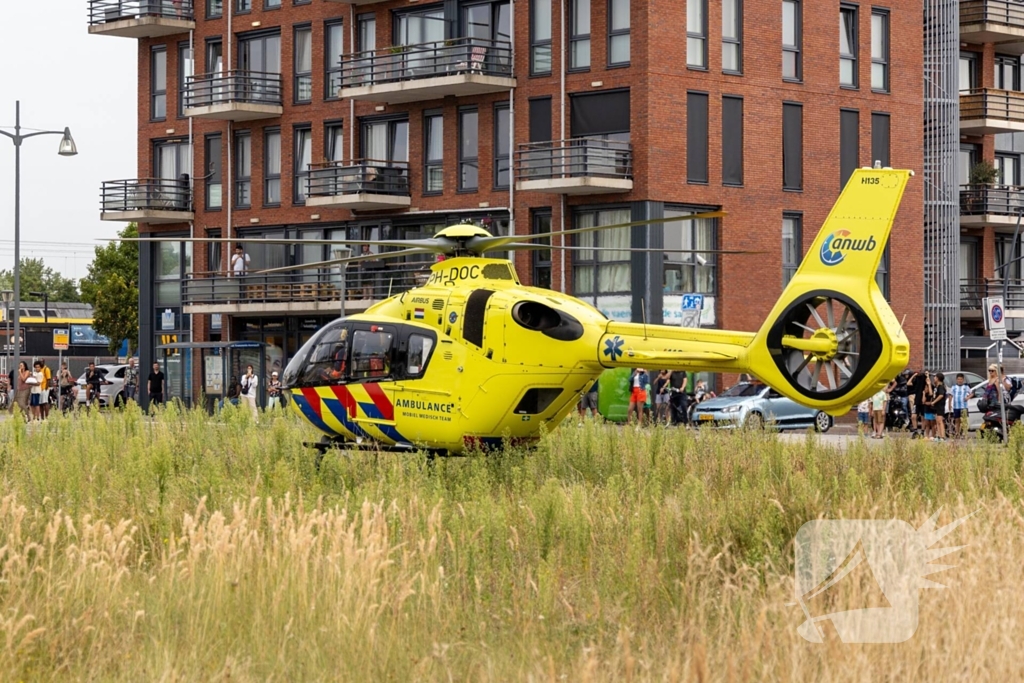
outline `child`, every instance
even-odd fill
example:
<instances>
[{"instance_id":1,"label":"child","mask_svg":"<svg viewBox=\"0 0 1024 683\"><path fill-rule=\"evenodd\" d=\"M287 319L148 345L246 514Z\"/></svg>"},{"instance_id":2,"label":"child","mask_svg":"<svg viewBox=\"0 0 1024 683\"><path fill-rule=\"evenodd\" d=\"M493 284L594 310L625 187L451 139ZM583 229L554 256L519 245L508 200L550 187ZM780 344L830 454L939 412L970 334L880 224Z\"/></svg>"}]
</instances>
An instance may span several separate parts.
<instances>
[{"instance_id":1,"label":"child","mask_svg":"<svg viewBox=\"0 0 1024 683\"><path fill-rule=\"evenodd\" d=\"M885 416L885 411L888 395L884 389L880 389L871 399L871 406L874 425L874 431L873 438L880 439L884 438Z\"/></svg>"},{"instance_id":2,"label":"child","mask_svg":"<svg viewBox=\"0 0 1024 683\"><path fill-rule=\"evenodd\" d=\"M965 383L965 378L963 373L956 374L956 384L951 387L949 393L952 409L953 421L953 435L958 438L964 435L964 427L967 417L968 405L968 401L971 395L971 390Z\"/></svg>"},{"instance_id":3,"label":"child","mask_svg":"<svg viewBox=\"0 0 1024 683\"><path fill-rule=\"evenodd\" d=\"M864 431L869 430L871 426L870 403L870 398L861 402L858 406L858 422Z\"/></svg>"},{"instance_id":4,"label":"child","mask_svg":"<svg viewBox=\"0 0 1024 683\"><path fill-rule=\"evenodd\" d=\"M947 400L947 392L944 382L944 376L941 372L934 375L933 397L930 403L931 410L934 414L935 423L933 440L941 442L945 440L945 412Z\"/></svg>"}]
</instances>

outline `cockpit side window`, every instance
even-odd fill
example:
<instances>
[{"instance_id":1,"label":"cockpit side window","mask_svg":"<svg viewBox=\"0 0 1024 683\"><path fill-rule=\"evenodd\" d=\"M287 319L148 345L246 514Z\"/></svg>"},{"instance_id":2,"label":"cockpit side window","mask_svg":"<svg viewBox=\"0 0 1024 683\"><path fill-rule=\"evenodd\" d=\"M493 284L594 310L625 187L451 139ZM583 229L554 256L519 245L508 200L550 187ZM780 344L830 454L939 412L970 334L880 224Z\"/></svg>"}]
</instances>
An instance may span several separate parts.
<instances>
[{"instance_id":1,"label":"cockpit side window","mask_svg":"<svg viewBox=\"0 0 1024 683\"><path fill-rule=\"evenodd\" d=\"M391 375L392 348L394 335L390 332L380 331L367 331L357 330L353 336L350 377L354 380L359 380L369 378L383 378Z\"/></svg>"},{"instance_id":2,"label":"cockpit side window","mask_svg":"<svg viewBox=\"0 0 1024 683\"><path fill-rule=\"evenodd\" d=\"M328 335L322 335L313 349L308 360L303 377L303 384L319 384L325 382L340 383L345 381L349 363L350 336L348 328L341 328Z\"/></svg>"},{"instance_id":3,"label":"cockpit side window","mask_svg":"<svg viewBox=\"0 0 1024 683\"><path fill-rule=\"evenodd\" d=\"M413 334L409 336L407 357L406 364L406 374L410 377L418 377L423 374L430 357L430 353L434 344L434 340L430 337L418 334Z\"/></svg>"}]
</instances>

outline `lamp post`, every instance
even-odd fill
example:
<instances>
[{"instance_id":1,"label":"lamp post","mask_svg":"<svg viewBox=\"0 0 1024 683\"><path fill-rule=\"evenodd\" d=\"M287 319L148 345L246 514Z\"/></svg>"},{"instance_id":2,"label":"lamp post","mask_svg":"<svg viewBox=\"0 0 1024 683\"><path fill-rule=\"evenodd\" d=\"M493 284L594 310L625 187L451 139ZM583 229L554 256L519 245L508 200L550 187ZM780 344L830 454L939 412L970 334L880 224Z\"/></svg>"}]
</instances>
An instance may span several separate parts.
<instances>
[{"instance_id":1,"label":"lamp post","mask_svg":"<svg viewBox=\"0 0 1024 683\"><path fill-rule=\"evenodd\" d=\"M20 317L21 300L20 281L20 154L22 142L29 138L41 135L61 135L62 139L58 151L58 155L67 157L77 155L77 148L68 127L61 131L35 131L25 134L21 134L20 115L20 101L16 101L16 112L14 133L0 129L1 134L11 139L15 147L14 253L13 288L14 316L14 336L20 341L21 334ZM20 364L21 356L20 342L14 346L14 365Z\"/></svg>"},{"instance_id":2,"label":"lamp post","mask_svg":"<svg viewBox=\"0 0 1024 683\"><path fill-rule=\"evenodd\" d=\"M8 375L11 370L10 356L11 346L10 321L10 305L14 298L14 294L13 290L2 290L0 293L0 298L3 302L5 311L4 316L6 328L5 371Z\"/></svg>"}]
</instances>

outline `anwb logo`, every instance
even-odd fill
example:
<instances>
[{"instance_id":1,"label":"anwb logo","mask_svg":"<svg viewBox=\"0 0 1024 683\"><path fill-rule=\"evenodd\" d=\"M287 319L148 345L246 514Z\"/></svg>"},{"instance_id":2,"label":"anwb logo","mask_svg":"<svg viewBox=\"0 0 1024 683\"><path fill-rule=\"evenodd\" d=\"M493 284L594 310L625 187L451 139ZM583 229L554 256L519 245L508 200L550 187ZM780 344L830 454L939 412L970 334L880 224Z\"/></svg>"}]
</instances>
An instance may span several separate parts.
<instances>
[{"instance_id":1,"label":"anwb logo","mask_svg":"<svg viewBox=\"0 0 1024 683\"><path fill-rule=\"evenodd\" d=\"M919 589L946 587L925 577L956 565L930 563L967 546L931 548L968 519L970 514L936 530L937 512L917 530L903 520L815 520L802 525L795 539L795 590L797 601L807 618L796 630L806 640L818 644L837 637L844 643L898 643L910 639L918 628Z\"/></svg>"},{"instance_id":2,"label":"anwb logo","mask_svg":"<svg viewBox=\"0 0 1024 683\"><path fill-rule=\"evenodd\" d=\"M848 251L872 251L876 248L877 244L872 235L865 239L853 239L849 237L851 231L845 230L836 230L828 235L822 244L820 251L820 258L823 264L829 266L837 265L843 262Z\"/></svg>"}]
</instances>

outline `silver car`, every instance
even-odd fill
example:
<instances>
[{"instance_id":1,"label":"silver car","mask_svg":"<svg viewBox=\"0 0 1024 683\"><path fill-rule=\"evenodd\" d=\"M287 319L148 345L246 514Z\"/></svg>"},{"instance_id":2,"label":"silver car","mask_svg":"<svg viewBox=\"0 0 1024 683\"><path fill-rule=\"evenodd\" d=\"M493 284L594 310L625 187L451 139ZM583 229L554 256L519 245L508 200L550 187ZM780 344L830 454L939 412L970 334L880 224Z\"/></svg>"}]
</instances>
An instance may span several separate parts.
<instances>
[{"instance_id":1,"label":"silver car","mask_svg":"<svg viewBox=\"0 0 1024 683\"><path fill-rule=\"evenodd\" d=\"M978 405L979 400L984 396L984 388L987 382L986 380L973 387L972 392L968 401L968 427L969 431L976 431L981 427L983 420L984 412L979 410ZM1024 407L1024 391L1020 391L1013 399L1011 403L1015 405ZM1016 378L1024 383L1024 374L1008 374L1007 377Z\"/></svg>"},{"instance_id":2,"label":"silver car","mask_svg":"<svg viewBox=\"0 0 1024 683\"><path fill-rule=\"evenodd\" d=\"M715 398L704 401L695 406L692 413L692 419L695 425L710 424L721 427L749 426L754 427L770 424L779 429L801 429L812 427L819 432L825 433L833 426L833 418L823 411L801 405L785 397L766 385L758 383L739 383Z\"/></svg>"},{"instance_id":3,"label":"silver car","mask_svg":"<svg viewBox=\"0 0 1024 683\"><path fill-rule=\"evenodd\" d=\"M109 365L96 365L96 369L101 376L103 381L100 388L99 403L100 407L107 407L112 406L119 407L124 405L125 399L124 388L126 364ZM86 401L86 375L84 371L77 381L78 389L75 400L83 405Z\"/></svg>"}]
</instances>

